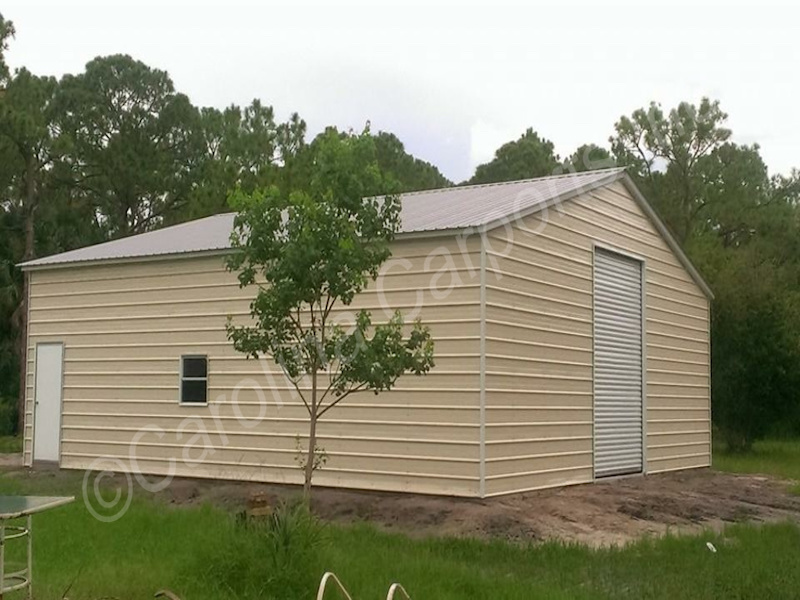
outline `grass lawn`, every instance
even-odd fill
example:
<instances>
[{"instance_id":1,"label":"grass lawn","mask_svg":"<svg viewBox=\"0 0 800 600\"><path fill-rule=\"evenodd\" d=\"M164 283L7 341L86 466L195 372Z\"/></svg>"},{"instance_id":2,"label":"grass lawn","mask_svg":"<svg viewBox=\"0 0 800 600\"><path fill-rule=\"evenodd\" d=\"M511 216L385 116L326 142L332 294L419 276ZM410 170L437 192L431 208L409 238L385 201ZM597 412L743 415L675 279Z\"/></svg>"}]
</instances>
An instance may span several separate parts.
<instances>
[{"instance_id":1,"label":"grass lawn","mask_svg":"<svg viewBox=\"0 0 800 600\"><path fill-rule=\"evenodd\" d=\"M0 454L20 453L22 449L22 438L18 436L0 436Z\"/></svg>"},{"instance_id":2,"label":"grass lawn","mask_svg":"<svg viewBox=\"0 0 800 600\"><path fill-rule=\"evenodd\" d=\"M715 447L713 456L714 468L722 471L742 473L773 475L798 482L791 490L795 493L800 494L800 440L763 440L755 443L752 451L747 453L731 453Z\"/></svg>"},{"instance_id":3,"label":"grass lawn","mask_svg":"<svg viewBox=\"0 0 800 600\"><path fill-rule=\"evenodd\" d=\"M279 532L278 545L266 543L263 528L241 524L232 516L212 506L174 507L142 497L135 498L128 512L118 521L104 524L93 518L81 500L80 482L52 484L45 478L31 481L0 473L0 493L74 493L78 499L74 504L35 516L36 598L98 599L102 597L129 598L152 598L157 589L168 588L185 600L232 598L312 598L323 570L334 570L358 600L384 597L391 582L400 581L416 599L449 599L626 598L635 599L714 598L796 598L800 587L800 528L794 525L732 526L723 534L641 541L623 549L592 550L582 547L550 543L534 547L451 539L414 539L378 531L369 525L326 525L321 533L324 543L310 549ZM713 554L705 545L711 540L719 551Z\"/></svg>"}]
</instances>

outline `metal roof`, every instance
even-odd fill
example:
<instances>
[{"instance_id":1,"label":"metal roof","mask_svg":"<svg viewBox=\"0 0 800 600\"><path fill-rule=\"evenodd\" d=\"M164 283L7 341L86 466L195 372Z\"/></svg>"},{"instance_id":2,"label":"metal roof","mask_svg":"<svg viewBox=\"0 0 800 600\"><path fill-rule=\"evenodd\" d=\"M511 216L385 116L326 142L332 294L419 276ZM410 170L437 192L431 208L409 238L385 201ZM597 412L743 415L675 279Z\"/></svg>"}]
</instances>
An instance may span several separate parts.
<instances>
[{"instance_id":1,"label":"metal roof","mask_svg":"<svg viewBox=\"0 0 800 600\"><path fill-rule=\"evenodd\" d=\"M401 194L401 234L459 230L471 227L491 226L509 218L518 217L536 210L549 203L557 202L601 186L620 178L625 172L620 168L609 169L510 182L447 188ZM175 255L200 252L217 252L230 249L230 237L233 227L233 212L209 217L22 263L23 268L42 267L101 261Z\"/></svg>"}]
</instances>

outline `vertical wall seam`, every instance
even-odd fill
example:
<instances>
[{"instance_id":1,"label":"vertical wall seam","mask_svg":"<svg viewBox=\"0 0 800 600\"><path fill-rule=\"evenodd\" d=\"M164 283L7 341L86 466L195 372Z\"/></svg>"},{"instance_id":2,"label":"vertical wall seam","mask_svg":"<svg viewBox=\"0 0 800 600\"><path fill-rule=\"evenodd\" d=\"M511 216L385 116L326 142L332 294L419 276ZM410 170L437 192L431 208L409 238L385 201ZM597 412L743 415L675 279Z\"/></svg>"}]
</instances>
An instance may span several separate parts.
<instances>
[{"instance_id":1,"label":"vertical wall seam","mask_svg":"<svg viewBox=\"0 0 800 600\"><path fill-rule=\"evenodd\" d=\"M708 427L709 433L708 456L708 467L712 466L713 462L713 424L712 401L712 338L711 334L712 330L712 303L711 299L707 299L707 342L708 352L707 361L708 365L707 370L708 384L707 388L708 396L707 400L708 404Z\"/></svg>"},{"instance_id":2,"label":"vertical wall seam","mask_svg":"<svg viewBox=\"0 0 800 600\"><path fill-rule=\"evenodd\" d=\"M28 272L26 318L26 334L24 355L21 359L25 365L24 397L25 401L22 406L23 412L22 450L23 458L23 466L33 466L34 447L33 449L36 405L35 407L37 354L36 345L33 349L33 369L28 369L28 354L30 350L31 336L30 316L31 312L31 305L33 274ZM33 386L28 386L28 380L32 373ZM30 428L29 423L28 410L30 404ZM30 453L26 455L26 446L30 448ZM31 434L28 440L28 430Z\"/></svg>"},{"instance_id":3,"label":"vertical wall seam","mask_svg":"<svg viewBox=\"0 0 800 600\"><path fill-rule=\"evenodd\" d=\"M485 448L486 426L486 297L487 293L486 282L486 255L485 232L480 237L481 241L480 262L480 347L479 351L480 357L480 364L479 385L480 389L479 408L480 437L479 450L479 495L482 499L486 494L486 453Z\"/></svg>"},{"instance_id":4,"label":"vertical wall seam","mask_svg":"<svg viewBox=\"0 0 800 600\"><path fill-rule=\"evenodd\" d=\"M647 396L648 374L647 331L647 296L646 292L647 280L647 270L648 266L647 259L643 257L640 264L641 272L641 294L640 298L641 306L641 375L642 417L642 475L648 474L648 401Z\"/></svg>"},{"instance_id":5,"label":"vertical wall seam","mask_svg":"<svg viewBox=\"0 0 800 600\"><path fill-rule=\"evenodd\" d=\"M596 334L595 330L596 310L596 265L597 247L595 242L592 242L592 265L591 288L592 305L591 308L592 315L591 332L591 345L592 349L591 358L591 381L592 387L591 394L592 408L591 406L592 420L592 432L591 436L592 456L592 482L596 481L596 395Z\"/></svg>"}]
</instances>

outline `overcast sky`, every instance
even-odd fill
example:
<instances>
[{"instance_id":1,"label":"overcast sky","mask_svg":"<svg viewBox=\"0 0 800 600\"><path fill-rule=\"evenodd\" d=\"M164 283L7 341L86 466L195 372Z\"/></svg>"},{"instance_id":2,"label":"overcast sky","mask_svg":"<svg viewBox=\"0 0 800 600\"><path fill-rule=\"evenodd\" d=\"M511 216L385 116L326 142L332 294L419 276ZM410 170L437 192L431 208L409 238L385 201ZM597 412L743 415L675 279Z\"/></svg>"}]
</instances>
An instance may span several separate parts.
<instances>
[{"instance_id":1,"label":"overcast sky","mask_svg":"<svg viewBox=\"0 0 800 600\"><path fill-rule=\"evenodd\" d=\"M87 61L100 54L125 53L170 73L178 89L199 105L247 104L254 96L273 106L281 119L298 110L313 135L327 125L360 128L369 119L374 128L395 132L411 153L435 164L455 182L468 178L477 164L489 160L500 143L516 138L529 126L551 139L562 156L589 142L605 145L617 118L656 99L667 109L682 100L698 101L704 94L721 101L738 142L759 144L772 173L800 166L800 10L786 3L691 2L610 4L601 2L545 4L430 0L393 2L301 1L280 3L209 0L70 1L4 0L1 11L18 29L7 58L12 66L26 66L35 73L58 75L80 71Z\"/></svg>"}]
</instances>

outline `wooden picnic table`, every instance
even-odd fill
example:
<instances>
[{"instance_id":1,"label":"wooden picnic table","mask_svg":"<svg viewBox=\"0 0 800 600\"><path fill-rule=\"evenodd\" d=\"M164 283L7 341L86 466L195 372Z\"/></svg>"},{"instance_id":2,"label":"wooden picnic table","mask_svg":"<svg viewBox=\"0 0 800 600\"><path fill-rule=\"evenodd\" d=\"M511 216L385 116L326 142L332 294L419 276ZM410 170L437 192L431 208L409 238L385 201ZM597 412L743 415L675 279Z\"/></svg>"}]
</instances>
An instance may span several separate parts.
<instances>
[{"instance_id":1,"label":"wooden picnic table","mask_svg":"<svg viewBox=\"0 0 800 600\"><path fill-rule=\"evenodd\" d=\"M36 513L51 509L74 501L74 497L11 496L0 496L0 600L7 593L27 588L27 597L32 599L32 515ZM5 565L5 546L7 541L27 537L27 563L25 568L6 574ZM26 518L26 527L9 525L10 520Z\"/></svg>"}]
</instances>

